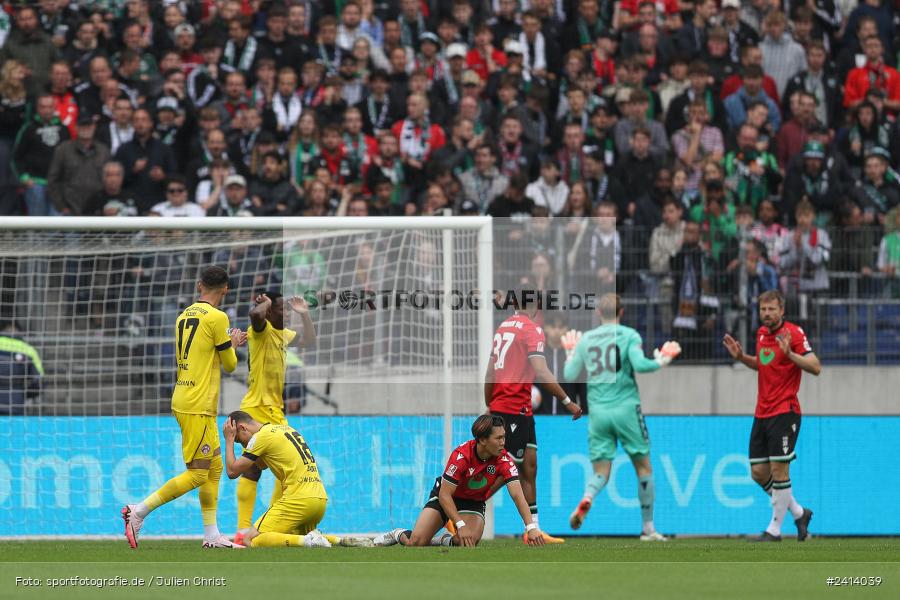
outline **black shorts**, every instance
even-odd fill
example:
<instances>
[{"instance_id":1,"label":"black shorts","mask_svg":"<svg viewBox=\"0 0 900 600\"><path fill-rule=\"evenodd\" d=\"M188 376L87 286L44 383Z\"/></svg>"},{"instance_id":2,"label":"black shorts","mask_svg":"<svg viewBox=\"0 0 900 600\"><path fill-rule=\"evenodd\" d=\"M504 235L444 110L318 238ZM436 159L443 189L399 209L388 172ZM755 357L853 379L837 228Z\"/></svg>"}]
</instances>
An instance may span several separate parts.
<instances>
[{"instance_id":1,"label":"black shorts","mask_svg":"<svg viewBox=\"0 0 900 600\"><path fill-rule=\"evenodd\" d=\"M772 462L790 462L796 458L795 447L800 430L801 416L793 412L789 412L766 418L755 418L749 439L749 456L751 465Z\"/></svg>"},{"instance_id":2,"label":"black shorts","mask_svg":"<svg viewBox=\"0 0 900 600\"><path fill-rule=\"evenodd\" d=\"M529 415L500 413L492 412L491 414L499 416L503 418L505 422L506 437L505 448L515 462L520 463L523 461L526 448L530 447L537 451L537 446L535 424L534 417Z\"/></svg>"},{"instance_id":3,"label":"black shorts","mask_svg":"<svg viewBox=\"0 0 900 600\"><path fill-rule=\"evenodd\" d=\"M486 506L486 502L466 499L454 498L454 502L457 510L460 514L477 514L484 520L485 516ZM449 518L441 506L438 497L442 477L438 477L429 495L429 498L425 505L425 508L431 508L439 512L443 522Z\"/></svg>"}]
</instances>

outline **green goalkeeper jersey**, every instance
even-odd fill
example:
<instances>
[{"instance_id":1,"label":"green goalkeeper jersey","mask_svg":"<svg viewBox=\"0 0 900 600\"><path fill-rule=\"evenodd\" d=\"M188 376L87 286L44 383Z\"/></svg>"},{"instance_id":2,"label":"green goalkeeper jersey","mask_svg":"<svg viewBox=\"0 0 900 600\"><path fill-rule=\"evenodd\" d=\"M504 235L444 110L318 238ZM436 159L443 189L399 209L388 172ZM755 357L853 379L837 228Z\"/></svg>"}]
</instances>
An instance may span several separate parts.
<instances>
[{"instance_id":1,"label":"green goalkeeper jersey","mask_svg":"<svg viewBox=\"0 0 900 600\"><path fill-rule=\"evenodd\" d=\"M572 357L565 363L564 374L566 380L571 382L579 379L586 372L587 391L590 410L612 405L639 404L640 400L634 373L652 372L659 368L658 362L645 357L640 334L632 328L618 324L604 324L583 334L575 349Z\"/></svg>"}]
</instances>

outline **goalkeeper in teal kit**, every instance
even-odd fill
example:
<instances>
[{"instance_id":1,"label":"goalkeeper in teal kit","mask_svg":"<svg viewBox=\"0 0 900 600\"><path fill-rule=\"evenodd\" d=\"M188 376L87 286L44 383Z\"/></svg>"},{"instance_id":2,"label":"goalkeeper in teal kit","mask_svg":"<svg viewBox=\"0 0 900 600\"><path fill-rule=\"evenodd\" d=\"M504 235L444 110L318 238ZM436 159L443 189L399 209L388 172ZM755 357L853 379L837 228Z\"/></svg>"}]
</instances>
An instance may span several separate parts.
<instances>
[{"instance_id":1,"label":"goalkeeper in teal kit","mask_svg":"<svg viewBox=\"0 0 900 600\"><path fill-rule=\"evenodd\" d=\"M634 374L655 371L669 364L681 350L677 342L666 342L661 349L654 350L654 359L645 358L641 338L637 331L619 323L623 313L620 298L614 294L606 294L600 298L598 308L602 325L583 334L571 330L563 336L562 344L568 354L563 373L567 381L576 381L586 372L589 409L589 452L595 474L587 483L584 497L569 519L572 529L580 528L596 496L607 483L618 443L620 443L634 465L638 479L638 491L643 523L641 541L666 541L665 537L656 532L653 523L654 484L650 459L650 441L641 410L639 393Z\"/></svg>"}]
</instances>

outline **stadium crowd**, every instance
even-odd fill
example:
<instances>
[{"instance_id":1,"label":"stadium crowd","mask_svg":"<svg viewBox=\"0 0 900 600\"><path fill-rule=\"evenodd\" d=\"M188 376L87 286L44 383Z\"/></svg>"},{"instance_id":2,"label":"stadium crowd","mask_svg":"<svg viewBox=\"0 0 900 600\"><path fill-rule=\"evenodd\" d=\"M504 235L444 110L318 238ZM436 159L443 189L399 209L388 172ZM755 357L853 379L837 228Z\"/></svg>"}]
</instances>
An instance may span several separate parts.
<instances>
[{"instance_id":1,"label":"stadium crowd","mask_svg":"<svg viewBox=\"0 0 900 600\"><path fill-rule=\"evenodd\" d=\"M545 243L536 224L525 240L535 278L559 264L552 255L563 253L574 285L589 289L615 280L624 293L658 294L667 307L663 327L688 332L709 328L722 300L749 307L758 292L779 287L788 293L795 319L809 319L808 297L823 293L865 296L900 296L900 174L900 74L895 70L900 46L894 7L885 0L695 0L158 0L40 0L2 3L0 26L0 215L324 216L482 214L534 222L571 216L564 249Z\"/></svg>"}]
</instances>

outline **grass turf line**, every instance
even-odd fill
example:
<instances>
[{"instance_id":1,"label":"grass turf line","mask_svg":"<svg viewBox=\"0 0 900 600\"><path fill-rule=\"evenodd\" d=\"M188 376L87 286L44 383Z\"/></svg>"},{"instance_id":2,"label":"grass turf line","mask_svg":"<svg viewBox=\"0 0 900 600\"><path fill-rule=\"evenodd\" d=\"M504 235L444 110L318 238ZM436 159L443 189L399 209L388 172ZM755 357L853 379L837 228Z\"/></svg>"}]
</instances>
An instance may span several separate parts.
<instances>
[{"instance_id":1,"label":"grass turf line","mask_svg":"<svg viewBox=\"0 0 900 600\"><path fill-rule=\"evenodd\" d=\"M871 598L900 598L900 539L832 538L812 539L802 545L788 538L780 544L750 544L740 539L682 539L663 544L645 544L633 539L571 538L563 545L528 549L516 540L497 540L469 550L439 548L313 549L291 548L211 551L201 549L199 541L145 541L137 551L130 550L125 542L7 542L0 545L0 598L173 598L221 598L224 593L283 594L291 589L308 597L349 598L418 598L433 592L457 595L462 590L526 599L598 597L647 599L792 597L800 599L863 593L859 588L826 586L826 577L882 576L882 585L863 590ZM59 588L15 586L15 577L114 577L144 577L147 586L106 588L72 587ZM227 587L162 586L152 581L157 577L225 577Z\"/></svg>"}]
</instances>

